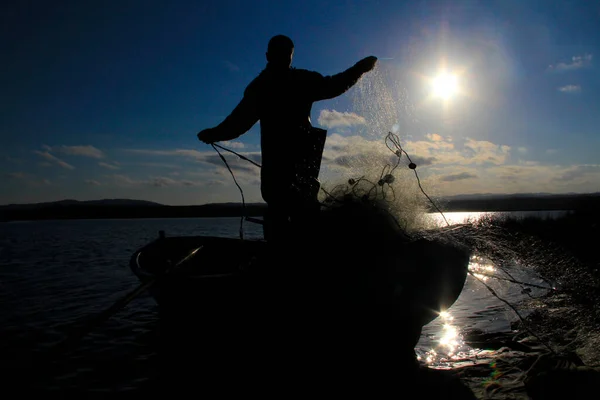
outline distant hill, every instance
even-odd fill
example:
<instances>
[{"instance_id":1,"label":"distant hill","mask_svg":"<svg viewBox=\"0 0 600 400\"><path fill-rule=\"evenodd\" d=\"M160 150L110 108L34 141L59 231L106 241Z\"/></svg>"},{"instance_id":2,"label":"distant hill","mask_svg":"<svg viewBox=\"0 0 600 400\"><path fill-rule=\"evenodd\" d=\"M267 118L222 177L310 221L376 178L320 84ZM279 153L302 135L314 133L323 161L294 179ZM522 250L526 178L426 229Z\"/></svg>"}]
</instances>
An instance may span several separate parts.
<instances>
[{"instance_id":1,"label":"distant hill","mask_svg":"<svg viewBox=\"0 0 600 400\"><path fill-rule=\"evenodd\" d=\"M263 216L266 209L266 203L247 203L244 211L241 203L219 203L183 206L170 206L143 200L117 199L109 199L86 201L68 200L31 204L13 204L0 206L0 221L55 219L89 219L112 218L179 218L202 217L231 217L244 215L251 216ZM566 210L589 208L600 209L600 193L580 194L567 194L528 193L500 195L488 194L463 195L439 198L435 200L444 212L461 211L521 211Z\"/></svg>"},{"instance_id":2,"label":"distant hill","mask_svg":"<svg viewBox=\"0 0 600 400\"><path fill-rule=\"evenodd\" d=\"M87 201L67 200L62 201L27 204L11 204L0 207L0 221L33 220L64 219L150 218L178 218L201 217L221 217L240 216L244 214L248 216L262 216L266 207L265 203L254 203L246 204L245 213L241 203L222 203L193 206L170 206L143 200L117 199L108 199Z\"/></svg>"},{"instance_id":3,"label":"distant hill","mask_svg":"<svg viewBox=\"0 0 600 400\"><path fill-rule=\"evenodd\" d=\"M499 194L482 194L464 195L445 197L438 200L444 210L449 211L531 211L554 210L570 210L595 207L600 208L600 193L578 194L573 193L563 194L535 193Z\"/></svg>"},{"instance_id":4,"label":"distant hill","mask_svg":"<svg viewBox=\"0 0 600 400\"><path fill-rule=\"evenodd\" d=\"M560 198L576 196L600 195L600 193L591 193L587 194L575 193L564 193L560 194L546 193L540 192L542 193L517 193L507 194L487 193L465 194L456 195L443 197L443 199L447 201L468 200L477 200L494 198L495 199L522 198L542 198L551 197Z\"/></svg>"},{"instance_id":5,"label":"distant hill","mask_svg":"<svg viewBox=\"0 0 600 400\"><path fill-rule=\"evenodd\" d=\"M11 204L0 206L0 209L28 209L50 207L73 206L87 206L91 205L104 206L162 206L162 204L154 202L142 200L122 199L107 199L97 200L81 201L70 199L63 200L52 202L33 203L21 204Z\"/></svg>"}]
</instances>

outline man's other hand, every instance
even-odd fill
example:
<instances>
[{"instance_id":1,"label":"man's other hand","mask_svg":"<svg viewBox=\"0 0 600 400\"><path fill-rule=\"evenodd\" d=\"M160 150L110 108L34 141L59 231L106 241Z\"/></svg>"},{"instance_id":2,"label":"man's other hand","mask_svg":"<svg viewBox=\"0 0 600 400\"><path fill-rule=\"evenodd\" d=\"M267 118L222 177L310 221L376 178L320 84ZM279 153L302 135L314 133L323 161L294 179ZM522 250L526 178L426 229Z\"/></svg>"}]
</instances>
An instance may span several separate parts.
<instances>
[{"instance_id":1,"label":"man's other hand","mask_svg":"<svg viewBox=\"0 0 600 400\"><path fill-rule=\"evenodd\" d=\"M215 138L215 133L214 128L209 128L204 130L203 130L197 134L198 139L203 142L207 144L210 144L216 141Z\"/></svg>"},{"instance_id":2,"label":"man's other hand","mask_svg":"<svg viewBox=\"0 0 600 400\"><path fill-rule=\"evenodd\" d=\"M377 61L377 57L373 56L369 56L357 62L356 64L360 69L363 73L365 73L371 70L375 67Z\"/></svg>"}]
</instances>

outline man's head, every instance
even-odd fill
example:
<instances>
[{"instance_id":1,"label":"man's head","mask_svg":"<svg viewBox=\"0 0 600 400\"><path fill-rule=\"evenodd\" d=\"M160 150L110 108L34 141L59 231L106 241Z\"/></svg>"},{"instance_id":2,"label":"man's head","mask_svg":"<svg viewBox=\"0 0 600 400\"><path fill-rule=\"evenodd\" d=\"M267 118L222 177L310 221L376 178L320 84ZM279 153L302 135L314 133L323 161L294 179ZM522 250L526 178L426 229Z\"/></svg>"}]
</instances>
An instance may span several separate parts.
<instances>
[{"instance_id":1,"label":"man's head","mask_svg":"<svg viewBox=\"0 0 600 400\"><path fill-rule=\"evenodd\" d=\"M279 68L290 68L294 51L294 46L293 42L289 37L282 35L277 35L269 40L266 56L268 63L273 66Z\"/></svg>"}]
</instances>

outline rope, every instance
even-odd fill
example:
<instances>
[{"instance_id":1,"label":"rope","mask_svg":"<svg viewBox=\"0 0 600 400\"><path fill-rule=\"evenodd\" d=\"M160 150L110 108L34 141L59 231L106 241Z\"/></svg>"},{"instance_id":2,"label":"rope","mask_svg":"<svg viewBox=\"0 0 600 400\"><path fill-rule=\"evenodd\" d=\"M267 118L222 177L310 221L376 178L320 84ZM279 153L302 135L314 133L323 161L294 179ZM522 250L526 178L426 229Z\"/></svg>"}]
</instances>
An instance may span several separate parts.
<instances>
[{"instance_id":1,"label":"rope","mask_svg":"<svg viewBox=\"0 0 600 400\"><path fill-rule=\"evenodd\" d=\"M483 273L481 272L474 272L474 274L481 276L492 278L498 280L505 281L525 286L542 289L549 290L555 290L554 288L545 286L528 283L517 280L513 278L514 279L500 277L495 275ZM503 272L505 272L504 269Z\"/></svg>"},{"instance_id":2,"label":"rope","mask_svg":"<svg viewBox=\"0 0 600 400\"><path fill-rule=\"evenodd\" d=\"M224 147L216 143L212 143L212 146L215 147L215 146L221 149L231 153L246 161L247 161L256 166L259 168L263 168L262 167L261 165L246 157L234 151Z\"/></svg>"},{"instance_id":3,"label":"rope","mask_svg":"<svg viewBox=\"0 0 600 400\"><path fill-rule=\"evenodd\" d=\"M527 331L533 336L553 354L557 354L554 350L534 332L530 329L524 319L515 307L506 300L502 298L488 285L481 279L475 275L472 271L468 271L469 274L483 285L492 295L512 309L512 311L516 314L526 331Z\"/></svg>"},{"instance_id":4,"label":"rope","mask_svg":"<svg viewBox=\"0 0 600 400\"><path fill-rule=\"evenodd\" d=\"M422 186L420 179L416 170L416 164L412 160L407 152L402 147L398 136L389 131L385 139L386 147L397 156L397 160L394 166L386 173L390 165L384 166L378 182L379 186L383 186L384 182L388 184L395 199L395 192L390 184L393 180L392 173L399 167L401 155L404 153L409 161L409 168L413 170L420 190L433 206L441 215L448 227L450 225L444 214L441 210L425 191ZM243 214L240 226L240 237L243 241L243 220L245 216L245 202L243 192L234 175L229 165L223 155L219 152L218 148L231 153L246 161L262 169L261 165L238 153L232 150L215 143L210 144L225 164L241 194L243 209ZM353 190L363 180L373 185L366 195L369 197L372 191L377 189L377 185L369 181L362 176L353 185ZM321 188L327 195L333 197L330 193ZM388 143L388 141L392 143L395 148L395 151ZM385 192L382 192L383 197L385 200Z\"/></svg>"},{"instance_id":5,"label":"rope","mask_svg":"<svg viewBox=\"0 0 600 400\"><path fill-rule=\"evenodd\" d=\"M243 242L244 238L243 223L246 216L246 211L244 194L242 188L238 183L236 179L232 170L224 157L219 151L216 147L222 148L235 154L242 158L244 157L236 153L231 150L226 149L219 145L214 143L211 144L211 145L215 151L216 151L230 173L236 185L240 192L242 200L242 215L240 221L240 225L239 232L240 238ZM253 161L247 160L251 162Z\"/></svg>"},{"instance_id":6,"label":"rope","mask_svg":"<svg viewBox=\"0 0 600 400\"><path fill-rule=\"evenodd\" d=\"M385 143L389 150L393 152L398 158L398 162L392 171L398 166L400 159L401 153L405 154L408 159L409 163L409 168L413 170L419 187L421 191L434 207L441 215L444 220L449 227L450 225L446 218L444 214L431 198L430 198L422 187L420 179L416 170L417 164L413 163L409 155L402 147L399 140L399 137L391 132L390 131L386 137ZM395 152L388 144L388 140L392 142L396 148Z\"/></svg>"}]
</instances>

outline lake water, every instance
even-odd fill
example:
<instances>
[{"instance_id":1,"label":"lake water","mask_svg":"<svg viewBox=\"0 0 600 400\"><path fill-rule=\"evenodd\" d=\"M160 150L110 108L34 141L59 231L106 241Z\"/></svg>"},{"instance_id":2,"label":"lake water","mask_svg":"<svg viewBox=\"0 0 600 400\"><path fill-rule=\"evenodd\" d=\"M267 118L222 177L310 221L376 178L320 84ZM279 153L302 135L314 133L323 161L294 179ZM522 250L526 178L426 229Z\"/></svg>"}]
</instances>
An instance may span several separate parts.
<instances>
[{"instance_id":1,"label":"lake water","mask_svg":"<svg viewBox=\"0 0 600 400\"><path fill-rule=\"evenodd\" d=\"M71 220L0 223L0 373L29 365L31 361L65 337L74 323L110 307L116 300L136 287L140 283L129 269L128 262L133 252L158 236L159 230L165 230L168 235L202 235L237 237L240 218L203 218L196 219ZM84 337L63 366L55 370L51 388L82 387L91 391L123 391L134 390L151 378L156 368L157 306L153 299L144 293L122 310ZM510 322L516 318L500 301L491 296L486 288L469 277L458 301L444 315L425 327L416 351L421 358L435 367L447 365L456 356L478 351L464 345L461 339L463 333L475 329L492 332L510 330ZM494 288L505 298L515 303L525 297L520 286L498 283ZM452 223L459 223L490 213L447 213L446 218ZM245 222L245 238L262 238L261 226ZM516 269L516 278L543 285L543 281ZM484 260L473 260L472 267L491 271ZM561 214L555 212L532 215L555 216Z\"/></svg>"}]
</instances>

